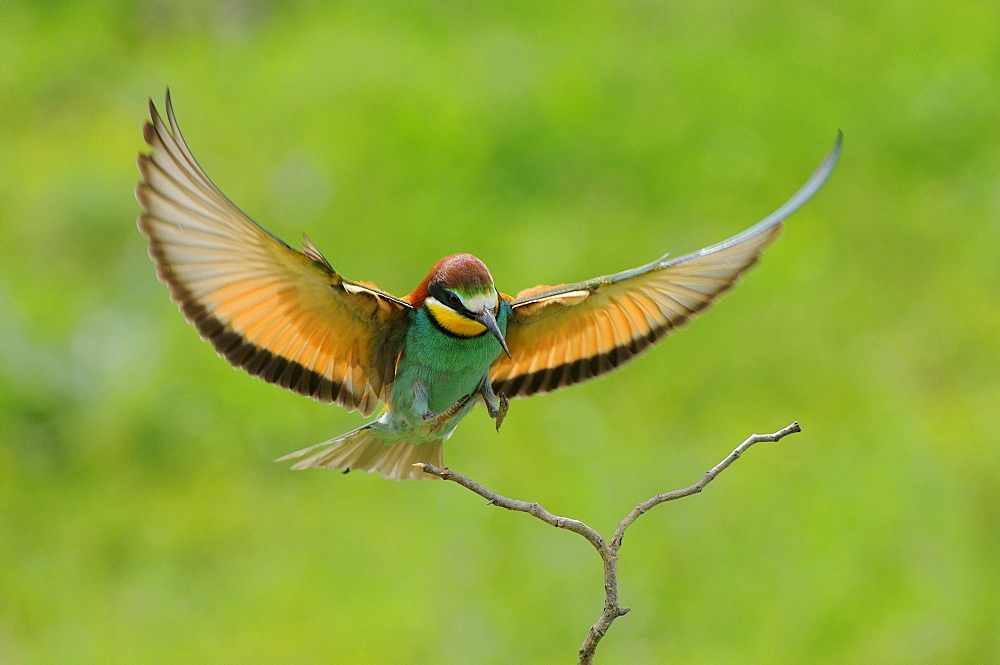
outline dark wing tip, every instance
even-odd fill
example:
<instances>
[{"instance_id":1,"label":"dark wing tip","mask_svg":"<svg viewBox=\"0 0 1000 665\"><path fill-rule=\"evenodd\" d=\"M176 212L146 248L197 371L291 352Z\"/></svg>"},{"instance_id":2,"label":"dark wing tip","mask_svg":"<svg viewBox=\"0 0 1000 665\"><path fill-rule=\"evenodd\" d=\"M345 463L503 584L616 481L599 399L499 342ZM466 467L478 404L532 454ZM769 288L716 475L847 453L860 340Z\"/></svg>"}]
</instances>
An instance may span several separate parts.
<instances>
[{"instance_id":1,"label":"dark wing tip","mask_svg":"<svg viewBox=\"0 0 1000 665\"><path fill-rule=\"evenodd\" d=\"M148 100L148 108L150 120L146 121L143 131L146 142L151 144L150 138L155 132L155 124L158 119L162 124L162 118L151 96ZM171 96L169 87L167 87L165 93L165 109L168 118L173 119L173 109Z\"/></svg>"},{"instance_id":2,"label":"dark wing tip","mask_svg":"<svg viewBox=\"0 0 1000 665\"><path fill-rule=\"evenodd\" d=\"M180 136L180 131L176 119L172 102L172 100L169 88L167 88L165 98L165 106L167 117L174 134Z\"/></svg>"},{"instance_id":3,"label":"dark wing tip","mask_svg":"<svg viewBox=\"0 0 1000 665\"><path fill-rule=\"evenodd\" d=\"M148 191L149 187L145 181L141 181L136 184L134 192L137 201L143 209L148 211L149 207Z\"/></svg>"},{"instance_id":4,"label":"dark wing tip","mask_svg":"<svg viewBox=\"0 0 1000 665\"><path fill-rule=\"evenodd\" d=\"M136 164L143 182L149 181L149 173L151 166L152 158L149 154L139 153L136 158Z\"/></svg>"}]
</instances>

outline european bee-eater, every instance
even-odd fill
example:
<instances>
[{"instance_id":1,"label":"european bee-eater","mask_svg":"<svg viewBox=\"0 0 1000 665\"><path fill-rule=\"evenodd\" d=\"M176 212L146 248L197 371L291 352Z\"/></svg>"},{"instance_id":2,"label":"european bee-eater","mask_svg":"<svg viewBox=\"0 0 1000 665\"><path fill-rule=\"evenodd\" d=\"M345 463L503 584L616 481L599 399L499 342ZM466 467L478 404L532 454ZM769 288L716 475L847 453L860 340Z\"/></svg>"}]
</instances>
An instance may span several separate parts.
<instances>
[{"instance_id":1,"label":"european bee-eater","mask_svg":"<svg viewBox=\"0 0 1000 665\"><path fill-rule=\"evenodd\" d=\"M411 294L397 298L371 284L344 279L305 236L300 253L251 220L216 187L196 161L179 131L168 92L165 123L152 103L143 135L153 152L137 157L141 178L135 194L143 210L137 226L149 241L149 254L183 314L228 362L252 375L314 399L371 415L382 401L386 407L377 419L339 437L284 456L278 461L302 457L292 468L322 467L376 471L397 480L431 477L413 465L423 461L442 467L442 444L475 406L482 401L499 429L510 399L548 392L596 377L624 364L703 310L736 283L780 233L784 219L805 203L825 182L837 159L841 139L803 187L787 202L762 221L724 241L674 259L665 256L637 268L573 284L533 287L511 297L497 291L487 265L469 253L441 258Z\"/></svg>"}]
</instances>

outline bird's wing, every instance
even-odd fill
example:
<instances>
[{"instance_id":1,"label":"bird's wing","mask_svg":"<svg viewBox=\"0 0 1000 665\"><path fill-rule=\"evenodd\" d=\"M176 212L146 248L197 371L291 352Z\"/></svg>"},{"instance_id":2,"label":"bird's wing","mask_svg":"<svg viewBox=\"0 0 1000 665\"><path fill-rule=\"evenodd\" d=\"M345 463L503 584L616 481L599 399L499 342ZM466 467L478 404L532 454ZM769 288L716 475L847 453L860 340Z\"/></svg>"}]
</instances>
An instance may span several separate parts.
<instances>
[{"instance_id":1,"label":"bird's wing","mask_svg":"<svg viewBox=\"0 0 1000 665\"><path fill-rule=\"evenodd\" d=\"M149 254L156 265L159 279L168 285L172 298L199 332L229 363L265 380L323 402L333 402L368 415L388 396L406 327L408 303L370 285L354 282L341 277L306 238L301 252L293 249L247 217L215 186L195 160L178 129L168 91L166 105L169 128L150 101L151 121L144 126L144 138L152 149L151 155L140 154L137 161L142 180L136 187L136 197L145 212L138 217L138 228L149 240Z\"/></svg>"},{"instance_id":2,"label":"bird's wing","mask_svg":"<svg viewBox=\"0 0 1000 665\"><path fill-rule=\"evenodd\" d=\"M704 309L736 284L740 276L756 263L762 250L775 240L782 230L783 220L804 204L824 184L836 161L842 140L839 133L834 148L811 177L793 197L765 219L727 240L669 261L665 257L638 268L570 285L554 287L540 286L521 292L510 303L513 310L505 335L511 356L501 355L493 364L489 373L494 389L510 397L524 397L557 389L599 376L625 363Z\"/></svg>"}]
</instances>

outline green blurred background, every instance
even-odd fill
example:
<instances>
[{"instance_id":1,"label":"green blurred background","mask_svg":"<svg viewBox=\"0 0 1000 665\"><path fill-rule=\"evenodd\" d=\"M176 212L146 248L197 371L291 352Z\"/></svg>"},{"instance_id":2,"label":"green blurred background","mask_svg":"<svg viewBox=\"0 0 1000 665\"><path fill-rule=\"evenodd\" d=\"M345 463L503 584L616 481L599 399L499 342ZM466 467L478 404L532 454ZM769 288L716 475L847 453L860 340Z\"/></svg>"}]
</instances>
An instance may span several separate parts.
<instances>
[{"instance_id":1,"label":"green blurred background","mask_svg":"<svg viewBox=\"0 0 1000 665\"><path fill-rule=\"evenodd\" d=\"M6 0L0 12L0 663L567 663L602 608L600 559L582 538L494 508L451 483L392 483L372 475L290 471L273 458L355 427L363 419L235 373L184 321L157 280L135 225L135 165L148 96L160 103L168 84L188 142L216 183L256 219L293 244L305 230L341 273L407 294L440 255L467 250L487 261L502 291L588 278L715 242L752 224L794 192L844 130L844 155L833 177L744 283L713 310L620 373L563 392L514 404L500 436L483 412L468 418L446 447L447 463L498 491L583 520L607 534L640 499L692 483L747 436L801 420L803 434L757 447L699 497L660 507L634 524L621 554L621 597L634 611L616 623L597 653L603 663L1000 663L1000 298L1000 13L995 2L540 3L32 2Z\"/></svg>"}]
</instances>

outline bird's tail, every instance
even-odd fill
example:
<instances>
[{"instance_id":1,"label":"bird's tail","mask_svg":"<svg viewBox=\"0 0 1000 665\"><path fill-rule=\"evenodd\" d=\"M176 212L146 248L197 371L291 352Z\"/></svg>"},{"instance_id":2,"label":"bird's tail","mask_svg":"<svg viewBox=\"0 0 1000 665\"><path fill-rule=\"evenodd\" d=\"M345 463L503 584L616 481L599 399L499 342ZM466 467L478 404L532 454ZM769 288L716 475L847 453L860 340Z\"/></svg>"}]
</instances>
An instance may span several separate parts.
<instances>
[{"instance_id":1,"label":"bird's tail","mask_svg":"<svg viewBox=\"0 0 1000 665\"><path fill-rule=\"evenodd\" d=\"M428 479L436 477L412 465L423 462L443 468L443 448L441 439L428 440L416 445L406 441L388 444L378 436L379 422L375 421L336 438L286 455L275 460L280 462L301 457L318 448L327 447L295 463L291 468L297 470L313 467L342 469L346 472L351 470L378 471L386 478L395 480Z\"/></svg>"}]
</instances>

